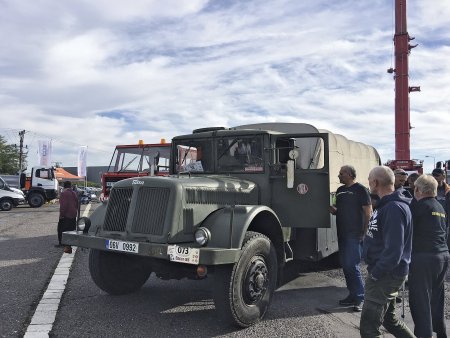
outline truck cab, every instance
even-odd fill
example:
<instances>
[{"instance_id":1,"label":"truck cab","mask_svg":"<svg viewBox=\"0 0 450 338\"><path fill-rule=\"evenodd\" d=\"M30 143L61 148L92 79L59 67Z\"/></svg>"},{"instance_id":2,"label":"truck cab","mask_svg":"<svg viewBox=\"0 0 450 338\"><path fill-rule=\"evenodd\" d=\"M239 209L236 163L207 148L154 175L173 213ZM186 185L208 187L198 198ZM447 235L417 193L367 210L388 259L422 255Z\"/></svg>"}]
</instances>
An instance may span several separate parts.
<instances>
[{"instance_id":1,"label":"truck cab","mask_svg":"<svg viewBox=\"0 0 450 338\"><path fill-rule=\"evenodd\" d=\"M102 200L108 199L111 188L118 181L128 178L142 176L167 176L169 173L170 143L165 143L165 140L161 140L161 143L151 144L144 144L141 139L138 144L126 145L117 145L110 162L107 172L103 173L101 178L102 184L102 192L100 198Z\"/></svg>"},{"instance_id":2,"label":"truck cab","mask_svg":"<svg viewBox=\"0 0 450 338\"><path fill-rule=\"evenodd\" d=\"M36 208L42 206L46 202L55 199L58 195L58 189L59 185L55 174L55 170L53 167L37 166L32 168L31 172L31 176L26 177L22 176L20 179L22 191L24 191L28 203L31 207Z\"/></svg>"}]
</instances>

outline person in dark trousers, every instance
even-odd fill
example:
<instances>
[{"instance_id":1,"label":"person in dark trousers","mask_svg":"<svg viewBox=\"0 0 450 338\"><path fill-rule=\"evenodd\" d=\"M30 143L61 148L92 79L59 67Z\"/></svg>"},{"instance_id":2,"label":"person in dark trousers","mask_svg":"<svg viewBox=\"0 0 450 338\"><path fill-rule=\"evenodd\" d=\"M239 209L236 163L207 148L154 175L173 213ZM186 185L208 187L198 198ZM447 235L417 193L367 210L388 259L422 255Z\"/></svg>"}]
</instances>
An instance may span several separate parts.
<instances>
[{"instance_id":1,"label":"person in dark trousers","mask_svg":"<svg viewBox=\"0 0 450 338\"><path fill-rule=\"evenodd\" d=\"M349 165L342 166L338 176L340 181L343 185L338 188L336 192L336 206L330 206L330 212L336 216L336 220L338 236L339 256L340 261L344 274L349 295L344 299L340 300L339 304L345 306L353 306L354 312L360 312L362 308L362 303L364 299L364 287L361 275L360 266L362 250L362 242L365 234L372 209L370 196L367 188L355 181L356 177L356 173L355 168Z\"/></svg>"},{"instance_id":2,"label":"person in dark trousers","mask_svg":"<svg viewBox=\"0 0 450 338\"><path fill-rule=\"evenodd\" d=\"M76 193L72 189L70 181L65 181L63 187L64 185L64 190L61 192L59 200L60 206L59 218L58 227L58 236L59 246L61 246L62 234L65 231L71 231L76 229L76 220L78 212L79 201ZM72 249L71 246L64 246L64 253L72 253Z\"/></svg>"},{"instance_id":3,"label":"person in dark trousers","mask_svg":"<svg viewBox=\"0 0 450 338\"><path fill-rule=\"evenodd\" d=\"M450 257L447 244L447 228L444 208L436 199L438 183L432 176L422 175L416 180L414 194L417 201L411 207L413 218L413 236L412 255L409 276L409 301L412 317L415 325L414 334L419 337L432 337L433 331L437 333L438 338L447 338L444 314L444 282L448 267Z\"/></svg>"},{"instance_id":4,"label":"person in dark trousers","mask_svg":"<svg viewBox=\"0 0 450 338\"><path fill-rule=\"evenodd\" d=\"M395 310L395 299L408 274L409 265L411 257L412 237L412 217L409 205L409 200L404 197L400 191L394 189L394 173L389 167L379 166L371 170L369 177L369 184L371 192L379 196L380 200L376 209L372 214L364 241L364 248L363 253L364 259L367 264L368 276L365 282L365 299L360 320L360 331L361 337L382 337L381 324L396 337L415 337L405 324L397 318Z\"/></svg>"}]
</instances>

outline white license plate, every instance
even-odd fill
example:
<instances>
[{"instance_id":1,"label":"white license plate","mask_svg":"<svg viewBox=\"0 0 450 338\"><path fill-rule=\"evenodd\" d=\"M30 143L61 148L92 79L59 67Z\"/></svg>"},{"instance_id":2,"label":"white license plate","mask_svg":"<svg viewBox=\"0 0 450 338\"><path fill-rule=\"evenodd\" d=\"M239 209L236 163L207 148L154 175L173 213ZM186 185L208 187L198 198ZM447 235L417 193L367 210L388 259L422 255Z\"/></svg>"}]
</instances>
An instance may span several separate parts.
<instances>
[{"instance_id":1,"label":"white license plate","mask_svg":"<svg viewBox=\"0 0 450 338\"><path fill-rule=\"evenodd\" d=\"M169 245L168 248L167 253L169 256L170 261L178 262L182 263L193 264L197 265L199 262L199 256L200 252L198 248L180 247L182 246L173 245Z\"/></svg>"},{"instance_id":2,"label":"white license plate","mask_svg":"<svg viewBox=\"0 0 450 338\"><path fill-rule=\"evenodd\" d=\"M110 250L120 251L125 252L138 253L139 247L139 243L121 241L111 240L106 240L106 248Z\"/></svg>"}]
</instances>

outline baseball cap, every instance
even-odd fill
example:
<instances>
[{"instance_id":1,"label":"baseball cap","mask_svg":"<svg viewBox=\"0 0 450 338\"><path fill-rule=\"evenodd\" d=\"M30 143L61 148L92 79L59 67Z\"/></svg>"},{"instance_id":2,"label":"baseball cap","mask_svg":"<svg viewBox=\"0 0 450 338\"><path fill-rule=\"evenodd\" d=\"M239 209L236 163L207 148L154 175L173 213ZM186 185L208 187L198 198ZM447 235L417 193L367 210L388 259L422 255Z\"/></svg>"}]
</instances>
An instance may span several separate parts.
<instances>
[{"instance_id":1,"label":"baseball cap","mask_svg":"<svg viewBox=\"0 0 450 338\"><path fill-rule=\"evenodd\" d=\"M435 168L437 169L433 169L432 174L432 176L437 176L442 175L444 174L444 170L443 169Z\"/></svg>"},{"instance_id":2,"label":"baseball cap","mask_svg":"<svg viewBox=\"0 0 450 338\"><path fill-rule=\"evenodd\" d=\"M406 175L406 176L408 175L405 170L404 170L400 168L396 169L394 171L395 176L396 175Z\"/></svg>"}]
</instances>

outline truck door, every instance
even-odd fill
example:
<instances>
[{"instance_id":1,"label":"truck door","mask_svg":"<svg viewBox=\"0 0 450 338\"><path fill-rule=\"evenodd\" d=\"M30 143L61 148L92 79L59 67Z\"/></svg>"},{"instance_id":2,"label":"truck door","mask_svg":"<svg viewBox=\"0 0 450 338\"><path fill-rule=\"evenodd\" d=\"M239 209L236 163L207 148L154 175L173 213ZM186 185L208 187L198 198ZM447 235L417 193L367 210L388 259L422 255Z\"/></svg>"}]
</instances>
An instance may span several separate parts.
<instances>
[{"instance_id":1,"label":"truck door","mask_svg":"<svg viewBox=\"0 0 450 338\"><path fill-rule=\"evenodd\" d=\"M307 228L331 228L329 211L330 199L329 166L328 133L312 133L310 134L294 134L272 135L271 143L274 147L271 153L271 171L270 178L272 186L271 206L280 218L284 227ZM288 165L293 166L293 188L288 188ZM293 165L288 163L293 160Z\"/></svg>"},{"instance_id":2,"label":"truck door","mask_svg":"<svg viewBox=\"0 0 450 338\"><path fill-rule=\"evenodd\" d=\"M53 170L52 168L44 167L36 167L38 168L33 168L32 179L32 187L41 187L46 190L54 190L55 188L55 181Z\"/></svg>"}]
</instances>

